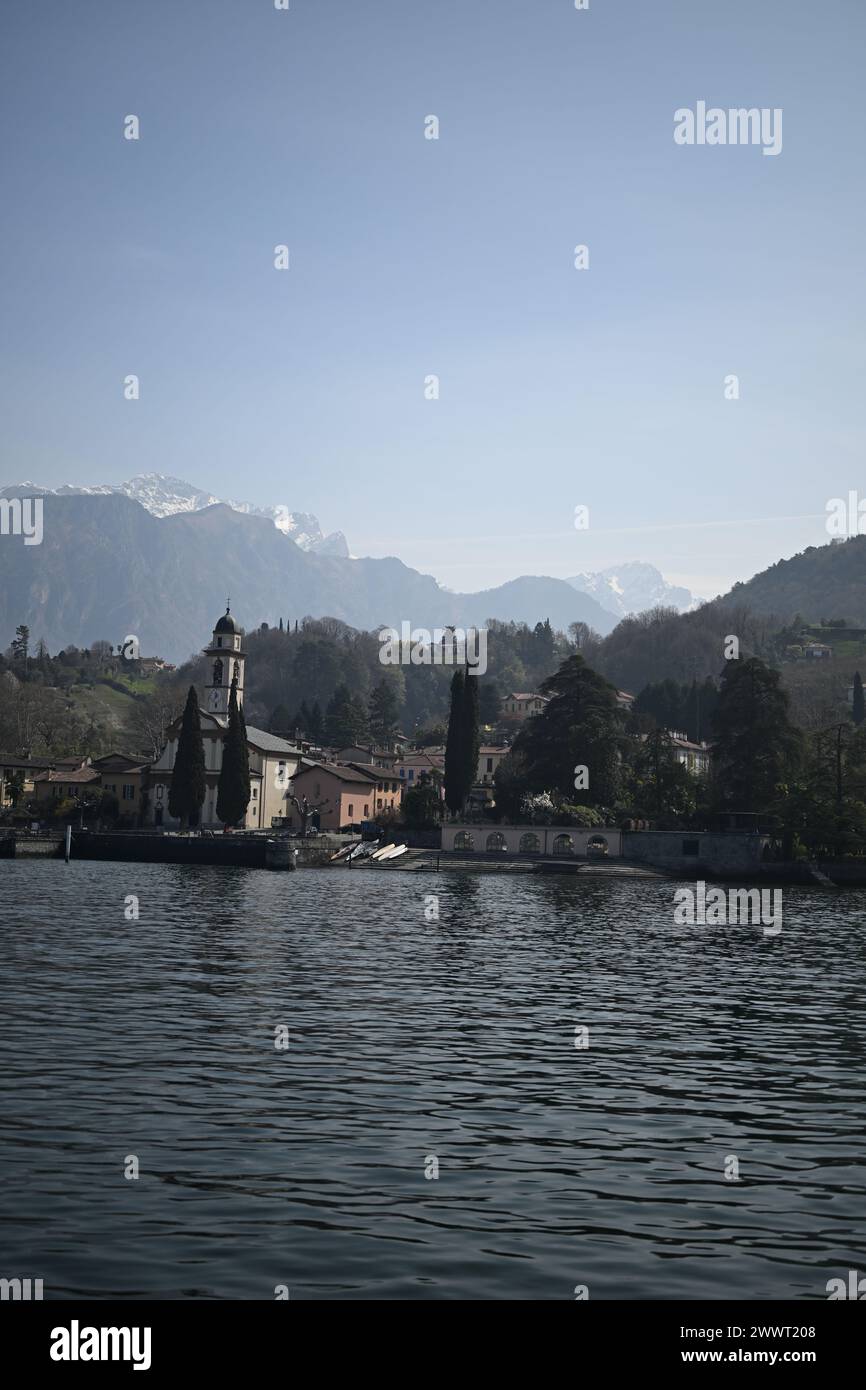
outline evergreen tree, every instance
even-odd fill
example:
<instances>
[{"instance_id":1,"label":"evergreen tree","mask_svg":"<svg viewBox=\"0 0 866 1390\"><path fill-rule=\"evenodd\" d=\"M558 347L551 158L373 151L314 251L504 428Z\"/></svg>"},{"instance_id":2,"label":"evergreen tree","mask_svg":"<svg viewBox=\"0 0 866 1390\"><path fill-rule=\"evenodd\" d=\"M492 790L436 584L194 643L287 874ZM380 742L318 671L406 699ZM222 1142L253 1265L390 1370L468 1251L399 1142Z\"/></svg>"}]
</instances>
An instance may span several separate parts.
<instances>
[{"instance_id":1,"label":"evergreen tree","mask_svg":"<svg viewBox=\"0 0 866 1390\"><path fill-rule=\"evenodd\" d=\"M328 745L338 748L356 744L366 736L366 713L357 699L353 697L347 685L342 682L335 690L326 710L324 735Z\"/></svg>"},{"instance_id":2,"label":"evergreen tree","mask_svg":"<svg viewBox=\"0 0 866 1390\"><path fill-rule=\"evenodd\" d=\"M477 779L480 742L479 719L479 690L478 677L470 674L467 669L464 680L463 715L463 734L461 754L463 761L465 785L467 797Z\"/></svg>"},{"instance_id":3,"label":"evergreen tree","mask_svg":"<svg viewBox=\"0 0 866 1390\"><path fill-rule=\"evenodd\" d=\"M30 631L27 625L17 625L15 636L11 644L13 660L20 660L22 664L22 671L25 679L27 678L29 663L29 653Z\"/></svg>"},{"instance_id":4,"label":"evergreen tree","mask_svg":"<svg viewBox=\"0 0 866 1390\"><path fill-rule=\"evenodd\" d=\"M864 693L862 680L859 671L855 671L853 682L853 697L852 714L853 722L858 726L862 724L866 715L866 702L864 702Z\"/></svg>"},{"instance_id":5,"label":"evergreen tree","mask_svg":"<svg viewBox=\"0 0 866 1390\"><path fill-rule=\"evenodd\" d=\"M770 669L757 658L728 661L722 677L714 723L713 768L716 801L720 808L749 812L766 811L777 799L779 785L787 781L797 762L800 744L799 734L788 718L789 698L781 683L780 673Z\"/></svg>"},{"instance_id":6,"label":"evergreen tree","mask_svg":"<svg viewBox=\"0 0 866 1390\"><path fill-rule=\"evenodd\" d=\"M557 672L542 683L540 689L549 699L543 711L525 723L514 742L513 751L516 761L525 768L526 790L531 792L558 791L571 802L575 797L575 767L586 766L589 786L579 788L581 805L611 805L616 799L619 787L621 729L615 689L588 665L578 653L564 660Z\"/></svg>"},{"instance_id":7,"label":"evergreen tree","mask_svg":"<svg viewBox=\"0 0 866 1390\"><path fill-rule=\"evenodd\" d=\"M480 680L479 689L479 720L482 725L494 725L498 723L501 715L502 696L498 684L493 680Z\"/></svg>"},{"instance_id":8,"label":"evergreen tree","mask_svg":"<svg viewBox=\"0 0 866 1390\"><path fill-rule=\"evenodd\" d=\"M402 798L401 806L402 816L406 825L412 829L421 830L435 827L441 818L441 800L435 785L423 772L419 782L408 790Z\"/></svg>"},{"instance_id":9,"label":"evergreen tree","mask_svg":"<svg viewBox=\"0 0 866 1390\"><path fill-rule=\"evenodd\" d=\"M281 633L284 632L284 626L283 619L284 618L280 617L279 622L279 630Z\"/></svg>"},{"instance_id":10,"label":"evergreen tree","mask_svg":"<svg viewBox=\"0 0 866 1390\"><path fill-rule=\"evenodd\" d=\"M469 791L465 775L466 761L464 749L465 722L464 715L465 689L466 679L462 668L457 668L451 680L451 700L445 751L444 770L445 797L447 808L455 815L462 809Z\"/></svg>"},{"instance_id":11,"label":"evergreen tree","mask_svg":"<svg viewBox=\"0 0 866 1390\"><path fill-rule=\"evenodd\" d=\"M280 702L273 711L269 719L268 728L271 733L285 735L286 732L293 732L298 723L293 722L288 708Z\"/></svg>"},{"instance_id":12,"label":"evergreen tree","mask_svg":"<svg viewBox=\"0 0 866 1390\"><path fill-rule=\"evenodd\" d=\"M310 713L309 728L309 736L311 740L318 743L322 740L324 729L324 720L320 704L317 699L314 704Z\"/></svg>"},{"instance_id":13,"label":"evergreen tree","mask_svg":"<svg viewBox=\"0 0 866 1390\"><path fill-rule=\"evenodd\" d=\"M217 816L227 826L235 826L244 816L250 800L249 760L244 719L237 700L237 682L233 679L230 694L228 714L228 726L223 742L222 764L219 777L217 803Z\"/></svg>"},{"instance_id":14,"label":"evergreen tree","mask_svg":"<svg viewBox=\"0 0 866 1390\"><path fill-rule=\"evenodd\" d=\"M205 760L196 687L190 686L184 710L170 788L168 805L170 814L181 821L182 830L197 824L205 795Z\"/></svg>"},{"instance_id":15,"label":"evergreen tree","mask_svg":"<svg viewBox=\"0 0 866 1390\"><path fill-rule=\"evenodd\" d=\"M369 722L371 734L376 742L384 745L392 739L398 728L400 705L393 681L383 678L372 691L369 702Z\"/></svg>"}]
</instances>

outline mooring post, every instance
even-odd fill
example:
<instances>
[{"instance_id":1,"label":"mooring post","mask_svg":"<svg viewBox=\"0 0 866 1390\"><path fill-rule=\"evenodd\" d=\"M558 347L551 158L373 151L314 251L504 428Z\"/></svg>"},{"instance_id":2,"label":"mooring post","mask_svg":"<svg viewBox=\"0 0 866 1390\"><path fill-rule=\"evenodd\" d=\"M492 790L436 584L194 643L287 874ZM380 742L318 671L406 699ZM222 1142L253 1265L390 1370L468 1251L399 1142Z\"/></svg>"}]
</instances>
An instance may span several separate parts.
<instances>
[{"instance_id":1,"label":"mooring post","mask_svg":"<svg viewBox=\"0 0 866 1390\"><path fill-rule=\"evenodd\" d=\"M66 828L65 843L65 861L68 865L70 859L71 847L71 841L72 831L71 824L68 824Z\"/></svg>"}]
</instances>

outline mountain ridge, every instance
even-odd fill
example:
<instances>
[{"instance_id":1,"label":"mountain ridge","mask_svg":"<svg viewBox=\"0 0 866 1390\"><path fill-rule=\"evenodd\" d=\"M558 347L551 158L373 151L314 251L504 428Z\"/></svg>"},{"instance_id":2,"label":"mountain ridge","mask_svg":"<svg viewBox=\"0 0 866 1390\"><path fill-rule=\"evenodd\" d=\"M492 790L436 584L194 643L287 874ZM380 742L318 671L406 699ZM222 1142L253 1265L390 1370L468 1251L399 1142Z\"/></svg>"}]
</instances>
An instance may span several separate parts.
<instances>
[{"instance_id":1,"label":"mountain ridge","mask_svg":"<svg viewBox=\"0 0 866 1390\"><path fill-rule=\"evenodd\" d=\"M140 638L142 652L182 661L205 643L228 593L237 619L248 628L283 618L334 617L360 629L399 625L404 621L431 629L445 625L482 626L490 617L534 624L547 618L558 628L580 620L607 634L616 620L589 596L579 594L563 580L529 575L476 594L452 593L396 558L350 558L307 551L290 541L267 517L242 513L223 503L157 518L138 502L114 492L44 494L44 538L41 545L25 547L23 537L2 537L0 548L0 640L9 641L18 623L29 625L33 642L43 637L51 650L68 645L85 646L101 638L119 644L128 633Z\"/></svg>"}]
</instances>

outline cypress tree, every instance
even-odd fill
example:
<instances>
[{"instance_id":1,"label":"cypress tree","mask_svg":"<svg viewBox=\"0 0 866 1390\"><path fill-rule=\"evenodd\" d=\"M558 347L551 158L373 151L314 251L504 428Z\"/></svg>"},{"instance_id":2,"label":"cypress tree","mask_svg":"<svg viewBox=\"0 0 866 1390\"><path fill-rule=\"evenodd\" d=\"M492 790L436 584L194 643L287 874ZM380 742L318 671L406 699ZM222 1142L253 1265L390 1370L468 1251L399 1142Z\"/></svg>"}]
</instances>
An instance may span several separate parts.
<instances>
[{"instance_id":1,"label":"cypress tree","mask_svg":"<svg viewBox=\"0 0 866 1390\"><path fill-rule=\"evenodd\" d=\"M852 715L854 723L859 726L863 721L866 716L866 702L864 702L864 692L862 680L859 671L854 673L853 688L853 698Z\"/></svg>"},{"instance_id":2,"label":"cypress tree","mask_svg":"<svg viewBox=\"0 0 866 1390\"><path fill-rule=\"evenodd\" d=\"M466 671L464 678L463 724L462 756L464 771L464 800L477 780L478 762L480 744L479 721L479 709L480 699L478 677Z\"/></svg>"},{"instance_id":3,"label":"cypress tree","mask_svg":"<svg viewBox=\"0 0 866 1390\"><path fill-rule=\"evenodd\" d=\"M217 816L227 826L237 824L245 814L250 798L249 758L244 719L237 700L237 682L233 679L230 694L227 731L223 743L222 762L218 785Z\"/></svg>"},{"instance_id":4,"label":"cypress tree","mask_svg":"<svg viewBox=\"0 0 866 1390\"><path fill-rule=\"evenodd\" d=\"M445 798L448 809L454 814L462 809L468 790L465 784L466 759L464 752L465 723L464 718L465 679L463 668L455 670L451 683L451 700L446 743L444 776Z\"/></svg>"},{"instance_id":5,"label":"cypress tree","mask_svg":"<svg viewBox=\"0 0 866 1390\"><path fill-rule=\"evenodd\" d=\"M205 761L198 702L195 688L190 686L183 716L169 794L169 813L180 820L182 829L186 829L190 823L197 823L205 795Z\"/></svg>"}]
</instances>

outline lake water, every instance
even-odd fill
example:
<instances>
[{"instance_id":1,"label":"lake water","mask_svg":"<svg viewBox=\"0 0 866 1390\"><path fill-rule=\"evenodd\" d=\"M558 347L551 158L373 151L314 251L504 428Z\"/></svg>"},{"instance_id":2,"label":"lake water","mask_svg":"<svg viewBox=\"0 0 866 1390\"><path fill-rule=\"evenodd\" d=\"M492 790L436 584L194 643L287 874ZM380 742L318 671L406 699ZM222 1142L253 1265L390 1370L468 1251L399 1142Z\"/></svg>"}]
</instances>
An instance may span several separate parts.
<instances>
[{"instance_id":1,"label":"lake water","mask_svg":"<svg viewBox=\"0 0 866 1390\"><path fill-rule=\"evenodd\" d=\"M571 1299L578 1284L593 1298L826 1298L826 1280L866 1268L864 932L866 893L786 888L782 934L766 937L758 927L676 927L671 881L309 870L289 875L234 869L22 861L0 862L0 960L3 1060L0 1076L0 1276L43 1278L46 1298L269 1298L284 1284L293 1298ZM439 894L439 920L425 920L425 895ZM125 895L138 895L140 920L124 919ZM728 1156L738 1159L740 1181L725 1180ZM139 1179L124 1178L127 1155L138 1158ZM589 1047L576 1048L576 1027L589 1028ZM276 1028L288 1028L288 1049L275 1048Z\"/></svg>"}]
</instances>

